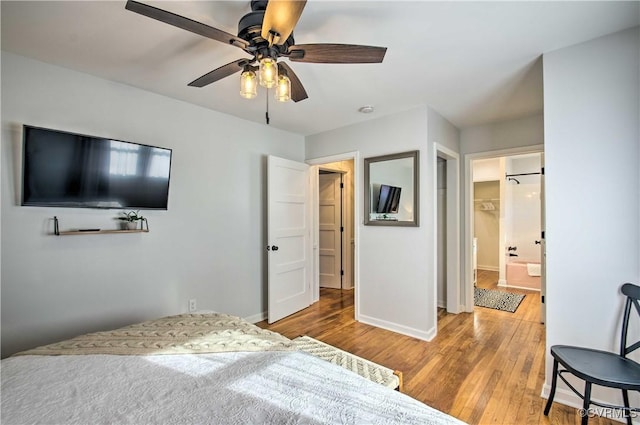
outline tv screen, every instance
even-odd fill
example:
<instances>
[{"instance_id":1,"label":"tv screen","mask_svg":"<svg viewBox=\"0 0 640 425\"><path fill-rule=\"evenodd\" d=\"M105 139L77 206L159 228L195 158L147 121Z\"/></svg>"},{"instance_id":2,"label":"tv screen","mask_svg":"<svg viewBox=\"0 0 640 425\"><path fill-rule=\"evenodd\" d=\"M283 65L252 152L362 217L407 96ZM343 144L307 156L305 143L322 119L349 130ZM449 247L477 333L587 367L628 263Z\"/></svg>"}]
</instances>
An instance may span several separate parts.
<instances>
[{"instance_id":1,"label":"tv screen","mask_svg":"<svg viewBox=\"0 0 640 425\"><path fill-rule=\"evenodd\" d=\"M121 141L29 126L25 125L23 129L23 161L22 206L143 209L167 209L171 159L172 151L168 149Z\"/></svg>"},{"instance_id":2,"label":"tv screen","mask_svg":"<svg viewBox=\"0 0 640 425\"><path fill-rule=\"evenodd\" d=\"M401 188L393 186L381 184L380 189L378 201L376 209L376 213L398 213L399 206L400 200Z\"/></svg>"}]
</instances>

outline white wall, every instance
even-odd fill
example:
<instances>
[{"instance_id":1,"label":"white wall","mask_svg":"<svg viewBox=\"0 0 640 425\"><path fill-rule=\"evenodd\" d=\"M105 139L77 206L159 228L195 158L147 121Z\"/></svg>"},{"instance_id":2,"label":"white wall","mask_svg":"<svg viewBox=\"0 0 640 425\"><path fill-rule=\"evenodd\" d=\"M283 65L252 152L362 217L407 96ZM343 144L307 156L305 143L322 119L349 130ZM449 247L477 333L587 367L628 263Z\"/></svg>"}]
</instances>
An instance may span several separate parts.
<instances>
[{"instance_id":1,"label":"white wall","mask_svg":"<svg viewBox=\"0 0 640 425\"><path fill-rule=\"evenodd\" d=\"M266 284L264 254L266 234L264 222L266 155L271 154L295 160L304 160L304 139L300 136L245 121L141 90L2 52L2 276L2 355L85 332L127 324L143 319L186 311L188 298L196 298L200 309L212 309L242 316L259 317L266 309ZM19 206L21 143L21 125L27 124L172 148L173 156L168 211L145 211L151 231L147 234L92 235L57 237L47 235L52 229L51 217L58 215L62 227L115 227L113 219L119 211L24 207Z\"/></svg>"},{"instance_id":2,"label":"white wall","mask_svg":"<svg viewBox=\"0 0 640 425\"><path fill-rule=\"evenodd\" d=\"M431 201L435 196L436 159L433 155L433 141L458 150L457 129L426 106L398 114L384 117L315 135L306 137L306 158L310 159L334 155L346 152L359 151L361 160L359 168L363 170L363 158L420 149L420 227L401 227L363 226L363 216L356 217L359 234L359 276L357 289L359 297L359 320L371 324L423 339L430 339L435 335L436 329L435 235L436 213ZM363 172L357 176L356 184L363 185Z\"/></svg>"},{"instance_id":3,"label":"white wall","mask_svg":"<svg viewBox=\"0 0 640 425\"><path fill-rule=\"evenodd\" d=\"M500 181L505 175L501 172L501 159L496 157L497 158L479 159L472 162L473 182L496 181Z\"/></svg>"},{"instance_id":4,"label":"white wall","mask_svg":"<svg viewBox=\"0 0 640 425\"><path fill-rule=\"evenodd\" d=\"M460 152L460 136L461 138L460 130L443 117L436 111L429 107L427 108L428 130L428 139L431 144L436 143L445 148L455 152Z\"/></svg>"},{"instance_id":5,"label":"white wall","mask_svg":"<svg viewBox=\"0 0 640 425\"><path fill-rule=\"evenodd\" d=\"M464 155L475 153L497 151L542 144L544 139L544 120L542 115L535 115L527 117L501 122L464 128L460 132L460 150Z\"/></svg>"},{"instance_id":6,"label":"white wall","mask_svg":"<svg viewBox=\"0 0 640 425\"><path fill-rule=\"evenodd\" d=\"M547 262L547 347L557 344L580 345L617 352L622 299L618 289L625 282L640 283L640 180L639 169L640 149L639 118L640 90L639 73L640 31L635 28L546 54L544 58L544 84ZM604 392L596 388L592 397L617 402L622 400L617 392ZM578 402L561 391L556 397L557 401ZM547 383L551 383L551 359L547 357ZM635 326L630 335L640 335L640 326ZM638 405L640 399L634 393L631 405Z\"/></svg>"}]
</instances>

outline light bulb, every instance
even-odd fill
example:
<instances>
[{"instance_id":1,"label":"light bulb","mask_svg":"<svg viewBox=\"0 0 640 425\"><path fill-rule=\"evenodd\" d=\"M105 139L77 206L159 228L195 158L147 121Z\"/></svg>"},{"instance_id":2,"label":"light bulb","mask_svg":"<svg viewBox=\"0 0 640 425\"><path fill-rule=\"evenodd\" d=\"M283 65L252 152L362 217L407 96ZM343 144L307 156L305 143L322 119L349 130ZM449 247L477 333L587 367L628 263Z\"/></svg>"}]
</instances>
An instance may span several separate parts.
<instances>
[{"instance_id":1,"label":"light bulb","mask_svg":"<svg viewBox=\"0 0 640 425\"><path fill-rule=\"evenodd\" d=\"M269 57L264 57L266 58L261 59L259 65L259 82L261 86L268 88L272 88L276 85L278 73L277 64L275 60Z\"/></svg>"},{"instance_id":2,"label":"light bulb","mask_svg":"<svg viewBox=\"0 0 640 425\"><path fill-rule=\"evenodd\" d=\"M278 81L275 92L275 99L282 102L285 102L291 99L291 83L289 78L285 75L282 74L278 76Z\"/></svg>"},{"instance_id":3,"label":"light bulb","mask_svg":"<svg viewBox=\"0 0 640 425\"><path fill-rule=\"evenodd\" d=\"M241 86L240 95L245 98L250 99L257 97L257 79L256 75L254 71L250 69L246 69L241 75Z\"/></svg>"}]
</instances>

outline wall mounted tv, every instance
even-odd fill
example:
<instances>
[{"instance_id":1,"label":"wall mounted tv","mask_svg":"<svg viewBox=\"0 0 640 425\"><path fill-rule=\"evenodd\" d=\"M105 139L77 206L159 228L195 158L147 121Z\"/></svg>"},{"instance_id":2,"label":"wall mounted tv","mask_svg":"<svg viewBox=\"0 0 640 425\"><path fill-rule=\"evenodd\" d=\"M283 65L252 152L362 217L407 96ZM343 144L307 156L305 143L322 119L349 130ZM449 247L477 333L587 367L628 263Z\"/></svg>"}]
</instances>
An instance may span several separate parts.
<instances>
[{"instance_id":1,"label":"wall mounted tv","mask_svg":"<svg viewBox=\"0 0 640 425\"><path fill-rule=\"evenodd\" d=\"M401 187L397 187L384 184L380 185L380 190L376 209L376 213L398 213L400 201Z\"/></svg>"},{"instance_id":2,"label":"wall mounted tv","mask_svg":"<svg viewBox=\"0 0 640 425\"><path fill-rule=\"evenodd\" d=\"M89 208L156 209L167 210L172 150L168 149L109 139L23 125L23 153L22 206Z\"/></svg>"}]
</instances>

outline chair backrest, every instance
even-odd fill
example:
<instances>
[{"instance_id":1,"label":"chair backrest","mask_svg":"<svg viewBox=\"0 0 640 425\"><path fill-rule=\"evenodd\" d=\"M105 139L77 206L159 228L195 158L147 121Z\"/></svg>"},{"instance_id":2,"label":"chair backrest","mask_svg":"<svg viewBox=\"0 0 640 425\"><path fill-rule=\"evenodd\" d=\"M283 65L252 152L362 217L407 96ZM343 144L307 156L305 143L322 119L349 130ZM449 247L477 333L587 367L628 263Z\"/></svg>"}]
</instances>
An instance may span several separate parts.
<instances>
[{"instance_id":1,"label":"chair backrest","mask_svg":"<svg viewBox=\"0 0 640 425\"><path fill-rule=\"evenodd\" d=\"M640 348L640 340L627 344L628 331L631 313L631 306L635 307L635 310L640 317L640 286L634 285L630 283L625 283L621 288L621 292L627 296L623 318L620 355L624 358L628 354Z\"/></svg>"}]
</instances>

